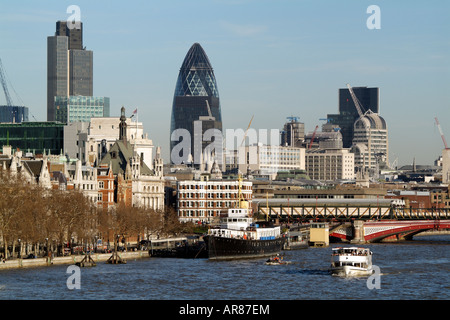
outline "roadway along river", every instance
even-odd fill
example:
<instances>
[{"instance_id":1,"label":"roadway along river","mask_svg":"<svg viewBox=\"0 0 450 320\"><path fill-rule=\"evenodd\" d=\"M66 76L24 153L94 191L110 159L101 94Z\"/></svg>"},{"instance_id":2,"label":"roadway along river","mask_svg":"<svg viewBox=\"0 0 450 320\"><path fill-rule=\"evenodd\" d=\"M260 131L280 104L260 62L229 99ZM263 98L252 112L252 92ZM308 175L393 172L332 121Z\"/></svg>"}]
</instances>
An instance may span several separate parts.
<instances>
[{"instance_id":1,"label":"roadway along river","mask_svg":"<svg viewBox=\"0 0 450 320\"><path fill-rule=\"evenodd\" d=\"M159 300L239 300L243 299L262 300L323 300L370 299L385 300L395 299L404 300L450 300L450 235L419 237L412 241L399 243L364 245L374 251L373 264L380 268L379 288L368 288L368 278L343 278L331 276L328 272L331 255L331 247L339 245L333 244L327 248L311 248L300 250L283 252L285 259L293 263L286 265L272 266L263 264L266 259L223 261L218 262L199 259L147 258L134 260L122 265L111 265L101 262L96 267L80 269L80 289L69 290L67 283L71 273L67 273L67 265L0 271L0 300L10 299L17 300L41 299L64 300L138 300L142 299Z\"/></svg>"}]
</instances>

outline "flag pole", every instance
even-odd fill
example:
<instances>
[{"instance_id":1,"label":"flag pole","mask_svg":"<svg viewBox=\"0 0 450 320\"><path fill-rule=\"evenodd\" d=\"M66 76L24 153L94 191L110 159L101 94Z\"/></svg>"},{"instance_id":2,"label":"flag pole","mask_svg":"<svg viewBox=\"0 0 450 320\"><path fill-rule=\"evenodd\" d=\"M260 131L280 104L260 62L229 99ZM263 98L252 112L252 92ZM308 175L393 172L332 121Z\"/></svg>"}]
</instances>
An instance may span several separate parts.
<instances>
[{"instance_id":1,"label":"flag pole","mask_svg":"<svg viewBox=\"0 0 450 320\"><path fill-rule=\"evenodd\" d=\"M138 118L138 112L136 107L136 109L136 131L135 135L134 148L136 151L136 144L137 134Z\"/></svg>"}]
</instances>

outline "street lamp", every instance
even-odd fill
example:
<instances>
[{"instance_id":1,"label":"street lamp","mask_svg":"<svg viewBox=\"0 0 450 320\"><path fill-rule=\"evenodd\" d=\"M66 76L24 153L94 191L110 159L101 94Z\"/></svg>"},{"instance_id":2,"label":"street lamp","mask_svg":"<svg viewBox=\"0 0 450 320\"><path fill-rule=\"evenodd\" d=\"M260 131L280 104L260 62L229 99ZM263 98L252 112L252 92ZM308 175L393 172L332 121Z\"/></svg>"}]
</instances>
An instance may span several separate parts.
<instances>
[{"instance_id":1,"label":"street lamp","mask_svg":"<svg viewBox=\"0 0 450 320\"><path fill-rule=\"evenodd\" d=\"M18 258L19 260L21 257L21 240L19 237L18 241L19 245Z\"/></svg>"}]
</instances>

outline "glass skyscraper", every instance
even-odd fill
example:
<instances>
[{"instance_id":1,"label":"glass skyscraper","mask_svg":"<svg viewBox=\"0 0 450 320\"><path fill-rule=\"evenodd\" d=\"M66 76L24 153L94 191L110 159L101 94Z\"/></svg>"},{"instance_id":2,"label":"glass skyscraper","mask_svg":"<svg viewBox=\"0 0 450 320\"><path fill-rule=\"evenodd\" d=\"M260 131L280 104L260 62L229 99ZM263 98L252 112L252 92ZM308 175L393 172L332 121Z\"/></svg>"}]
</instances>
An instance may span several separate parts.
<instances>
[{"instance_id":1,"label":"glass skyscraper","mask_svg":"<svg viewBox=\"0 0 450 320\"><path fill-rule=\"evenodd\" d=\"M347 89L339 89L339 114L328 114L327 117L328 122L337 125L341 128L341 132L343 139L343 148L350 148L353 142L354 128L355 121L359 118L358 112L350 93L351 92ZM379 88L357 87L353 87L353 90L358 100L364 109L362 112L364 113L370 109L373 113L379 113Z\"/></svg>"},{"instance_id":2,"label":"glass skyscraper","mask_svg":"<svg viewBox=\"0 0 450 320\"><path fill-rule=\"evenodd\" d=\"M56 30L55 35L47 38L47 121L55 121L55 112L54 97L59 96L93 96L93 52L84 48L82 40L82 24L80 21L80 29L68 29L67 22L61 21L56 22Z\"/></svg>"},{"instance_id":3,"label":"glass skyscraper","mask_svg":"<svg viewBox=\"0 0 450 320\"><path fill-rule=\"evenodd\" d=\"M180 69L176 85L173 101L171 120L171 137L174 130L179 129L186 129L190 134L193 141L194 135L194 122L202 121L208 117L208 125L202 126L202 132L211 128L211 123L214 123L214 128L222 131L222 127L221 110L218 89L212 66L205 52L199 43L195 43L188 51ZM189 154L183 151L183 154L178 155L187 163L188 162ZM170 140L170 153L179 142ZM191 156L194 150L192 140L191 149Z\"/></svg>"}]
</instances>

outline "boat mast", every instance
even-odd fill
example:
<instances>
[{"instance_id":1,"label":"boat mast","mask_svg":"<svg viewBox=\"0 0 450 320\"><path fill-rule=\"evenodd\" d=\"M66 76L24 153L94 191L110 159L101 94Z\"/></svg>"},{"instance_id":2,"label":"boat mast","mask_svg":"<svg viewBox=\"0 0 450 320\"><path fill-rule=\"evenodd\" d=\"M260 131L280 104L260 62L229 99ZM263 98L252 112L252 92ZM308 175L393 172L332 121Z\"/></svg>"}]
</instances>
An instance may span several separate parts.
<instances>
[{"instance_id":1,"label":"boat mast","mask_svg":"<svg viewBox=\"0 0 450 320\"><path fill-rule=\"evenodd\" d=\"M238 208L242 208L241 206L242 190L241 191L242 185L242 178L240 174L238 177Z\"/></svg>"}]
</instances>

